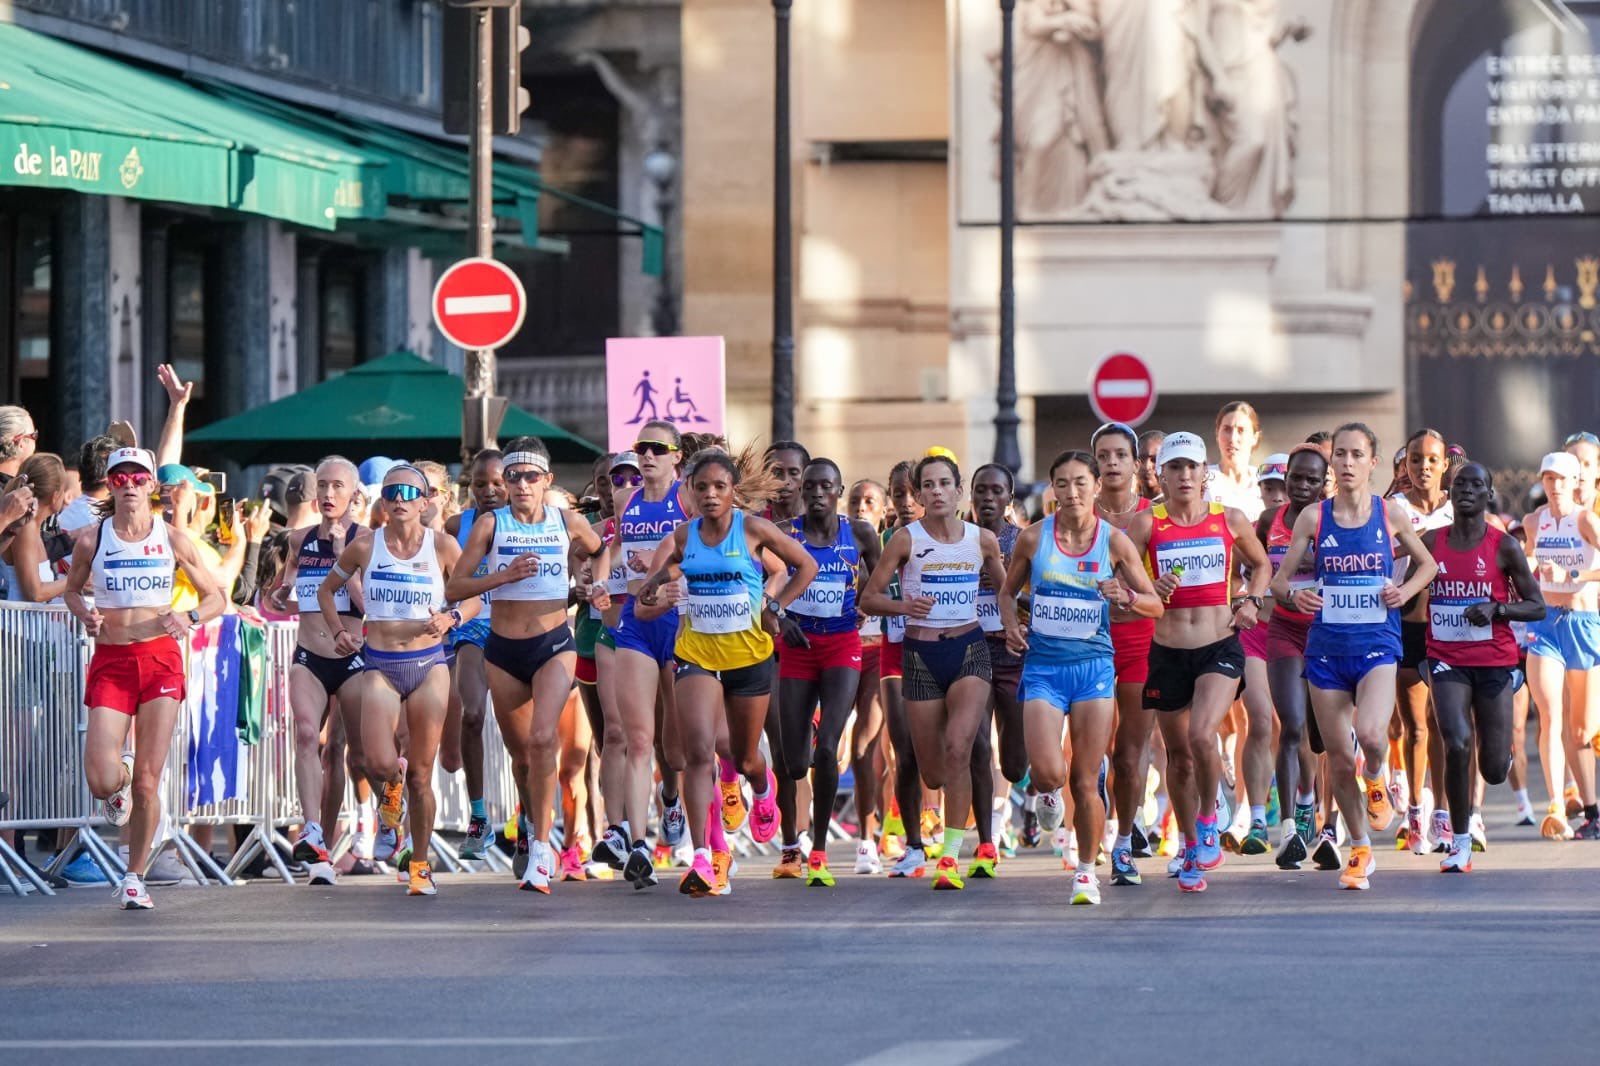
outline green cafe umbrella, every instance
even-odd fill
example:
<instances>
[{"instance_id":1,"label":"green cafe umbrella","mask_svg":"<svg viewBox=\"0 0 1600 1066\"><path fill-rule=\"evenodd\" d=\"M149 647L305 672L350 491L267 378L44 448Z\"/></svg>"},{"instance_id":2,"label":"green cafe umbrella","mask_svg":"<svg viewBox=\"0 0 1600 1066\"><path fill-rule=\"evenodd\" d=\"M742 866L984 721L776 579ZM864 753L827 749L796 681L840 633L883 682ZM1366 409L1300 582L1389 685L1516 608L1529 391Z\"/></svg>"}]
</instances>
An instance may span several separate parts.
<instances>
[{"instance_id":1,"label":"green cafe umbrella","mask_svg":"<svg viewBox=\"0 0 1600 1066\"><path fill-rule=\"evenodd\" d=\"M458 376L409 352L400 351L361 365L344 374L297 393L186 433L186 440L198 453L225 458L242 466L273 462L313 462L330 453L344 454L357 461L371 454L390 454L416 458L453 459L459 454L462 426L464 383ZM509 408L500 430L501 441L528 434L545 440L556 463L588 463L602 453L594 444L514 406Z\"/></svg>"}]
</instances>

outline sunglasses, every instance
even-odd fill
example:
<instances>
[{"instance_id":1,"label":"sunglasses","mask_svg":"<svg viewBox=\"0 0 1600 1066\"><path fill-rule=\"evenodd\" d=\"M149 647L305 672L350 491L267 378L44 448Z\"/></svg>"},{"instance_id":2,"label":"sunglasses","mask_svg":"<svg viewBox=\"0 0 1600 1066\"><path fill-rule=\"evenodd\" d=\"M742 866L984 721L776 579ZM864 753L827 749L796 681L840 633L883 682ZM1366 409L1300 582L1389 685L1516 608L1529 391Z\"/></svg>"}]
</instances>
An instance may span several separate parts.
<instances>
[{"instance_id":1,"label":"sunglasses","mask_svg":"<svg viewBox=\"0 0 1600 1066\"><path fill-rule=\"evenodd\" d=\"M637 453L661 457L680 450L678 445L652 440L641 440L634 443L633 450Z\"/></svg>"},{"instance_id":2,"label":"sunglasses","mask_svg":"<svg viewBox=\"0 0 1600 1066\"><path fill-rule=\"evenodd\" d=\"M107 482L114 489L121 489L131 486L137 488L145 488L154 482L152 475L143 472L137 473L117 472L108 475Z\"/></svg>"},{"instance_id":3,"label":"sunglasses","mask_svg":"<svg viewBox=\"0 0 1600 1066\"><path fill-rule=\"evenodd\" d=\"M510 484L518 484L524 482L534 482L544 477L546 472L530 469L525 470L507 471L503 473L504 480Z\"/></svg>"},{"instance_id":4,"label":"sunglasses","mask_svg":"<svg viewBox=\"0 0 1600 1066\"><path fill-rule=\"evenodd\" d=\"M642 484L644 479L641 474L636 474L631 475L619 474L612 474L610 478L612 485L617 488L630 487L639 488Z\"/></svg>"},{"instance_id":5,"label":"sunglasses","mask_svg":"<svg viewBox=\"0 0 1600 1066\"><path fill-rule=\"evenodd\" d=\"M383 499L390 502L409 502L417 500L425 494L425 490L415 485L404 483L382 486L381 493Z\"/></svg>"},{"instance_id":6,"label":"sunglasses","mask_svg":"<svg viewBox=\"0 0 1600 1066\"><path fill-rule=\"evenodd\" d=\"M1586 431L1581 431L1568 436L1564 442L1563 447L1568 447L1578 443L1586 443L1600 447L1600 437L1597 437L1594 433Z\"/></svg>"},{"instance_id":7,"label":"sunglasses","mask_svg":"<svg viewBox=\"0 0 1600 1066\"><path fill-rule=\"evenodd\" d=\"M1259 469L1258 474L1258 478L1270 478L1274 476L1280 479L1286 478L1287 472L1287 466L1284 464L1272 463L1274 464L1263 464Z\"/></svg>"},{"instance_id":8,"label":"sunglasses","mask_svg":"<svg viewBox=\"0 0 1600 1066\"><path fill-rule=\"evenodd\" d=\"M37 442L40 436L39 431L35 430L29 432L17 434L11 439L15 441L31 440Z\"/></svg>"}]
</instances>

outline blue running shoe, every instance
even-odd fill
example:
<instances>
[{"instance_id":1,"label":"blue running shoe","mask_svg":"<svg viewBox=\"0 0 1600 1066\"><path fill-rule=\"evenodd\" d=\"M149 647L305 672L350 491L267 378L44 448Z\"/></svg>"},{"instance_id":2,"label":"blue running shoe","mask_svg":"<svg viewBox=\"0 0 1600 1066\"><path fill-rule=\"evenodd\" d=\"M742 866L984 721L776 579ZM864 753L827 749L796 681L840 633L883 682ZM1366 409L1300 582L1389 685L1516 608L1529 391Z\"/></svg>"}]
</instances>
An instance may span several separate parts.
<instances>
[{"instance_id":1,"label":"blue running shoe","mask_svg":"<svg viewBox=\"0 0 1600 1066\"><path fill-rule=\"evenodd\" d=\"M667 804L658 796L661 808L660 834L664 843L670 848L676 848L683 840L687 832L687 819L681 796L675 798L671 804Z\"/></svg>"},{"instance_id":2,"label":"blue running shoe","mask_svg":"<svg viewBox=\"0 0 1600 1066\"><path fill-rule=\"evenodd\" d=\"M1208 826L1203 825L1198 828L1199 842L1194 846L1195 860L1201 870L1208 871L1220 867L1224 861L1216 823Z\"/></svg>"},{"instance_id":3,"label":"blue running shoe","mask_svg":"<svg viewBox=\"0 0 1600 1066\"><path fill-rule=\"evenodd\" d=\"M1115 848L1112 853L1111 859L1112 867L1112 885L1117 886L1137 886L1143 883L1138 867L1134 862L1131 848Z\"/></svg>"},{"instance_id":4,"label":"blue running shoe","mask_svg":"<svg viewBox=\"0 0 1600 1066\"><path fill-rule=\"evenodd\" d=\"M489 848L493 847L497 838L494 828L486 817L474 815L470 818L468 830L459 851L461 859L481 860Z\"/></svg>"},{"instance_id":5,"label":"blue running shoe","mask_svg":"<svg viewBox=\"0 0 1600 1066\"><path fill-rule=\"evenodd\" d=\"M78 856L61 870L61 875L69 885L86 886L109 884L108 877L86 852L80 852Z\"/></svg>"},{"instance_id":6,"label":"blue running shoe","mask_svg":"<svg viewBox=\"0 0 1600 1066\"><path fill-rule=\"evenodd\" d=\"M1177 878L1180 889L1184 892L1204 892L1207 886L1203 871L1197 860L1199 850L1197 846L1192 846L1186 850L1183 865L1178 874Z\"/></svg>"}]
</instances>

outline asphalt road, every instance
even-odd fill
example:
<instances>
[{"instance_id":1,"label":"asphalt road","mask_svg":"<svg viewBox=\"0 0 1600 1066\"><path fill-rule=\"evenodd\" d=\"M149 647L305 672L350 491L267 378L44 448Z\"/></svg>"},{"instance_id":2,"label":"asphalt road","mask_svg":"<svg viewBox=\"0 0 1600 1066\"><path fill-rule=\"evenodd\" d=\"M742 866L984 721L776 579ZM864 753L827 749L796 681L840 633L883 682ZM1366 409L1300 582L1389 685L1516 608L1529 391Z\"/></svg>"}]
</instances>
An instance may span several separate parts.
<instances>
[{"instance_id":1,"label":"asphalt road","mask_svg":"<svg viewBox=\"0 0 1600 1066\"><path fill-rule=\"evenodd\" d=\"M310 1052L320 1061L442 1060L465 1062L906 1063L928 1066L1018 1062L1362 1062L1572 1063L1596 1060L1600 1020L1593 1007L1600 891L1600 843L1549 843L1509 824L1509 811L1490 811L1490 847L1467 876L1440 876L1435 858L1381 852L1370 893L1337 891L1335 873L1280 873L1265 859L1230 858L1204 895L1182 896L1151 859L1141 888L1109 888L1100 908L1067 907L1068 879L1047 850L1004 863L999 880L935 894L926 882L852 876L846 846L832 849L840 884L833 892L769 880L770 859L745 860L732 897L690 901L668 885L638 893L620 881L562 885L548 898L515 891L508 875L441 876L439 897L413 900L390 878L348 879L335 889L255 883L232 889L156 888L154 913L120 913L104 889L66 891L54 899L0 897L0 1063L284 1063Z\"/></svg>"}]
</instances>

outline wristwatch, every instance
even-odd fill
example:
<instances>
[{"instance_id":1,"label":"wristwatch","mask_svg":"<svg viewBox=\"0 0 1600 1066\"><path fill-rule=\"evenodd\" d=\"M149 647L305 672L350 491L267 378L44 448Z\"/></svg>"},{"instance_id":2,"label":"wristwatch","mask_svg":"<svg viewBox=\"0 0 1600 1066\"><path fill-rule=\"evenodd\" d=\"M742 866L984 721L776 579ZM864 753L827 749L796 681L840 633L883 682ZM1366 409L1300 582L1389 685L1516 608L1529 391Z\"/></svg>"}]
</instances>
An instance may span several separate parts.
<instances>
[{"instance_id":1,"label":"wristwatch","mask_svg":"<svg viewBox=\"0 0 1600 1066\"><path fill-rule=\"evenodd\" d=\"M781 620L786 617L786 611L772 596L765 596L765 605L774 615L777 619Z\"/></svg>"},{"instance_id":2,"label":"wristwatch","mask_svg":"<svg viewBox=\"0 0 1600 1066\"><path fill-rule=\"evenodd\" d=\"M1504 619L1506 615L1506 604L1502 602L1496 602L1491 612L1491 620L1497 620Z\"/></svg>"},{"instance_id":3,"label":"wristwatch","mask_svg":"<svg viewBox=\"0 0 1600 1066\"><path fill-rule=\"evenodd\" d=\"M1245 602L1252 603L1258 611L1263 607L1264 603L1263 597L1256 595L1247 595L1237 598L1235 610Z\"/></svg>"},{"instance_id":4,"label":"wristwatch","mask_svg":"<svg viewBox=\"0 0 1600 1066\"><path fill-rule=\"evenodd\" d=\"M197 626L201 624L200 614L197 609L192 609L187 612L187 617L191 625Z\"/></svg>"},{"instance_id":5,"label":"wristwatch","mask_svg":"<svg viewBox=\"0 0 1600 1066\"><path fill-rule=\"evenodd\" d=\"M453 608L448 612L451 617L455 626L460 626L463 622L463 616L458 608Z\"/></svg>"}]
</instances>

